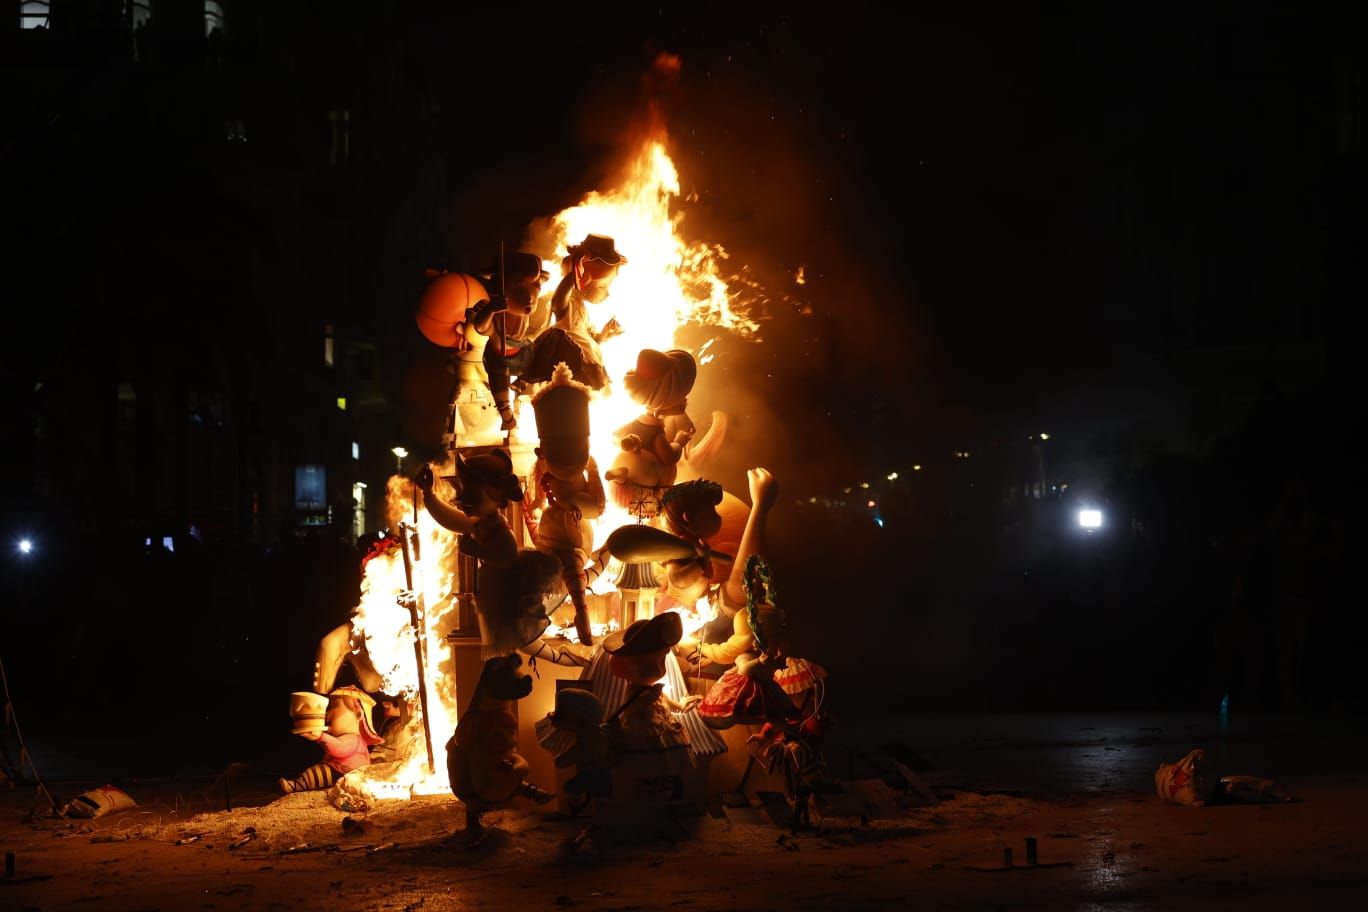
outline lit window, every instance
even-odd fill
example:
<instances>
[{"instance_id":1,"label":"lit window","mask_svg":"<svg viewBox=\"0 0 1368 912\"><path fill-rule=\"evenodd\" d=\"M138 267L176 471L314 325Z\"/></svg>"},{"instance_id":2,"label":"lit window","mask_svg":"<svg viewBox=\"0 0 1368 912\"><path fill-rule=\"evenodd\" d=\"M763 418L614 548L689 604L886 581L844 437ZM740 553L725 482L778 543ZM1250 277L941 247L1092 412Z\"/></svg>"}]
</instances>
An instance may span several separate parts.
<instances>
[{"instance_id":1,"label":"lit window","mask_svg":"<svg viewBox=\"0 0 1368 912\"><path fill-rule=\"evenodd\" d=\"M336 399L336 403L339 410L346 410L347 406L347 401L346 397L339 397Z\"/></svg>"},{"instance_id":2,"label":"lit window","mask_svg":"<svg viewBox=\"0 0 1368 912\"><path fill-rule=\"evenodd\" d=\"M145 23L151 16L151 0L132 0L124 7L129 11L130 24L132 28L136 29Z\"/></svg>"},{"instance_id":3,"label":"lit window","mask_svg":"<svg viewBox=\"0 0 1368 912\"><path fill-rule=\"evenodd\" d=\"M351 454L353 460L359 460L359 443L354 441L351 445Z\"/></svg>"},{"instance_id":4,"label":"lit window","mask_svg":"<svg viewBox=\"0 0 1368 912\"><path fill-rule=\"evenodd\" d=\"M224 27L224 15L222 4L216 0L205 0L204 9L205 34L207 38L216 30L222 31Z\"/></svg>"},{"instance_id":5,"label":"lit window","mask_svg":"<svg viewBox=\"0 0 1368 912\"><path fill-rule=\"evenodd\" d=\"M326 471L324 466L315 464L297 466L295 470L295 505L297 509L312 511L321 510L326 504Z\"/></svg>"},{"instance_id":6,"label":"lit window","mask_svg":"<svg viewBox=\"0 0 1368 912\"><path fill-rule=\"evenodd\" d=\"M50 4L47 0L23 0L20 5L20 28L25 29L36 29L48 27Z\"/></svg>"},{"instance_id":7,"label":"lit window","mask_svg":"<svg viewBox=\"0 0 1368 912\"><path fill-rule=\"evenodd\" d=\"M325 325L325 335L324 358L326 366L333 366L334 362L334 344L333 329L332 325Z\"/></svg>"}]
</instances>

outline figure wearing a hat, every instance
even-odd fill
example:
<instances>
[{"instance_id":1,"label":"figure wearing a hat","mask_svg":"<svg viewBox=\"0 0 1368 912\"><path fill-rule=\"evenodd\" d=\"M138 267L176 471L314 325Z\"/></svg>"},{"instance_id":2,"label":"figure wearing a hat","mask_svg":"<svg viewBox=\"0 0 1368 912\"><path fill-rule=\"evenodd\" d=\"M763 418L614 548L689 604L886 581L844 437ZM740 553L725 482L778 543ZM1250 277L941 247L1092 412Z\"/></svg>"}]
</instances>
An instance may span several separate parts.
<instances>
[{"instance_id":1,"label":"figure wearing a hat","mask_svg":"<svg viewBox=\"0 0 1368 912\"><path fill-rule=\"evenodd\" d=\"M604 639L603 649L610 657L611 673L629 683L629 693L611 723L611 739L618 757L635 757L648 762L660 776L679 775L692 766L688 734L675 715L694 709L702 698L689 694L681 703L663 691L667 656L683 635L682 620L676 612L665 612L647 620L639 620Z\"/></svg>"},{"instance_id":2,"label":"figure wearing a hat","mask_svg":"<svg viewBox=\"0 0 1368 912\"><path fill-rule=\"evenodd\" d=\"M685 415L684 411L697 374L697 365L692 355L682 350L660 351L645 348L639 353L636 367L625 374L624 383L632 399L645 407L642 415L616 432L623 450L605 476L611 484L615 503L642 519L654 517L659 512L659 498L677 477L677 465L696 431L690 421L669 436L667 418Z\"/></svg>"},{"instance_id":3,"label":"figure wearing a hat","mask_svg":"<svg viewBox=\"0 0 1368 912\"><path fill-rule=\"evenodd\" d=\"M480 561L475 599L482 630L483 645L490 654L509 653L537 639L548 625L542 598L555 581L560 566L554 558L536 551L519 549L515 537L500 511L511 502L521 502L524 495L508 454L500 449L467 458L458 452L456 459L456 475L448 479L459 487L455 506L434 495L432 470L425 467L417 478L429 514L443 527L461 534L460 551Z\"/></svg>"},{"instance_id":4,"label":"figure wearing a hat","mask_svg":"<svg viewBox=\"0 0 1368 912\"><path fill-rule=\"evenodd\" d=\"M538 549L555 557L561 563L563 580L575 610L575 624L580 643L593 644L586 599L586 566L593 543L593 529L589 520L600 517L607 503L597 466L589 452L589 390L572 379L568 365L562 364L557 367L551 382L533 398L539 441L535 470L536 493L529 506L541 509L533 537Z\"/></svg>"},{"instance_id":5,"label":"figure wearing a hat","mask_svg":"<svg viewBox=\"0 0 1368 912\"><path fill-rule=\"evenodd\" d=\"M476 306L471 316L475 330L490 337L483 358L490 385L505 431L517 425L511 410L510 377L516 375L523 384L549 381L557 364L567 363L575 379L597 390L608 381L598 342L617 331L611 322L602 333L593 333L582 303L602 299L625 258L616 252L612 238L590 235L583 244L572 246L566 262L567 274L549 302L540 299L542 283L548 278L537 255L521 251L508 257L505 263L506 296L501 300L494 295L485 306Z\"/></svg>"},{"instance_id":6,"label":"figure wearing a hat","mask_svg":"<svg viewBox=\"0 0 1368 912\"><path fill-rule=\"evenodd\" d=\"M297 717L294 732L307 739L317 741L325 752L325 759L309 767L293 780L279 778L278 785L282 793L329 788L341 775L370 765L370 747L383 742L372 727L370 715L375 702L368 694L354 686L345 686L332 691L328 698L324 722L326 730L317 728L315 722Z\"/></svg>"},{"instance_id":7,"label":"figure wearing a hat","mask_svg":"<svg viewBox=\"0 0 1368 912\"><path fill-rule=\"evenodd\" d=\"M581 243L569 246L567 255L562 262L563 277L552 295L551 305L557 326L563 328L585 347L586 353L594 364L602 366L603 360L597 344L621 334L622 329L615 318L609 320L601 330L594 331L586 305L603 303L621 266L627 264L627 258L616 250L614 238L589 233Z\"/></svg>"}]
</instances>

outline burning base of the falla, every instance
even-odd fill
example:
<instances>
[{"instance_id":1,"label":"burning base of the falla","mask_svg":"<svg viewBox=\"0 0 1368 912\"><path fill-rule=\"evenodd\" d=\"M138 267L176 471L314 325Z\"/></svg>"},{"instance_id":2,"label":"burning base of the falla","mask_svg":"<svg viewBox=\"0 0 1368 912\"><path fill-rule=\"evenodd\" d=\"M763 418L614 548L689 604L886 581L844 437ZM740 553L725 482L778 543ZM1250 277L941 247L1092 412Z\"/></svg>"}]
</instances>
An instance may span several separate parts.
<instances>
[{"instance_id":1,"label":"burning base of the falla","mask_svg":"<svg viewBox=\"0 0 1368 912\"><path fill-rule=\"evenodd\" d=\"M460 461L447 487L436 478L415 484L395 478L390 485L391 509L406 540L380 540L365 561L362 603L348 630L350 651L337 656L321 646L315 689L330 691L343 664L386 706L373 758L336 777L301 775L299 788L329 786L334 805L353 812L384 800L452 791L464 802L469 836L482 833L481 814L524 798L547 801L559 778L568 813L590 811L605 824L639 818L706 787L707 766L729 746L718 733L739 725L766 726L753 751L773 768L816 756L822 673L818 666L788 657L784 623L767 566L758 555L778 486L762 468L749 473L751 508L706 480L684 482L667 489L653 523L619 525L589 557L590 570L602 568L588 591L595 645L579 644L558 561L548 558L531 588L505 590L535 597L537 614L515 615L484 605L476 648L458 656L460 597L449 595L455 581L444 569L459 558L451 511L480 512L471 491L515 493L512 458L485 454ZM319 739L331 759L364 756L366 693L347 686L322 703L296 695L296 733L328 729ZM518 667L534 660L563 679L533 713L535 738L520 737L516 705L533 693L532 681ZM512 652L484 660L479 643L507 645L510 629L525 640ZM717 680L689 679L690 660L724 669ZM417 663L424 661L430 743L423 729ZM567 772L535 783L529 756ZM459 694L456 684L464 660L472 692ZM423 629L422 652L414 648L418 629ZM709 615L710 598L724 607ZM547 555L525 548L517 556ZM429 768L426 744L436 747Z\"/></svg>"}]
</instances>

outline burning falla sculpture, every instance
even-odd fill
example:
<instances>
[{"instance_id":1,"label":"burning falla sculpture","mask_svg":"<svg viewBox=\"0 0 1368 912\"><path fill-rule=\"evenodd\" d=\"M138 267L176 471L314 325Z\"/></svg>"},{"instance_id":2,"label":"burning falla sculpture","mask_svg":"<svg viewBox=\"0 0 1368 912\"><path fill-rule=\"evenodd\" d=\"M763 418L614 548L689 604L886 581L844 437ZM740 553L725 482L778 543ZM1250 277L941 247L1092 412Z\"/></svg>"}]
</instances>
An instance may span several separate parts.
<instances>
[{"instance_id":1,"label":"burning falla sculpture","mask_svg":"<svg viewBox=\"0 0 1368 912\"><path fill-rule=\"evenodd\" d=\"M626 563L651 563L662 592L690 607L717 585L723 614L731 619L745 603L744 567L749 556L763 552L766 520L778 494L778 484L768 470L758 467L747 471L752 504L748 510L714 483L698 480L673 486L661 496L665 529L639 524L620 527L608 536L604 551ZM728 664L752 645L747 624L744 640L723 658L710 652L707 659ZM744 510L744 526L734 546L736 522ZM724 518L717 508L725 503L729 515ZM699 645L692 639L684 641L686 648ZM716 546L732 548L731 552L720 551Z\"/></svg>"},{"instance_id":2,"label":"burning falla sculpture","mask_svg":"<svg viewBox=\"0 0 1368 912\"><path fill-rule=\"evenodd\" d=\"M506 654L527 645L541 635L548 625L542 599L560 572L559 562L547 554L518 547L518 542L501 511L511 503L523 501L522 489L507 452L497 449L467 458L458 453L456 459L458 489L457 504L450 504L433 493L434 477L428 467L420 472L418 482L427 511L439 525L461 534L460 551L477 559L480 567L475 599L484 645L488 652Z\"/></svg>"},{"instance_id":3,"label":"burning falla sculpture","mask_svg":"<svg viewBox=\"0 0 1368 912\"><path fill-rule=\"evenodd\" d=\"M614 501L641 519L649 519L659 511L659 499L677 478L677 466L697 430L684 411L697 374L697 365L692 355L682 350L663 352L645 348L639 353L636 368L627 372L623 382L631 398L645 409L640 416L616 432L622 451L606 475L612 487Z\"/></svg>"},{"instance_id":4,"label":"burning falla sculpture","mask_svg":"<svg viewBox=\"0 0 1368 912\"><path fill-rule=\"evenodd\" d=\"M459 720L456 731L447 745L449 779L452 791L465 805L467 839L477 840L486 833L481 817L484 812L502 807L521 795L543 805L555 796L526 781L530 764L517 750L517 721L514 704L532 691L531 676L517 673L523 661L516 654L492 658L486 661L468 707Z\"/></svg>"},{"instance_id":5,"label":"burning falla sculpture","mask_svg":"<svg viewBox=\"0 0 1368 912\"><path fill-rule=\"evenodd\" d=\"M620 756L632 755L655 775L638 778L678 777L692 766L688 737L677 715L692 710L701 699L694 694L678 701L664 691L667 657L683 635L682 622L677 612L667 612L648 619L642 619L608 637L603 644L612 674L628 683L630 693L610 723L609 738Z\"/></svg>"},{"instance_id":6,"label":"burning falla sculpture","mask_svg":"<svg viewBox=\"0 0 1368 912\"><path fill-rule=\"evenodd\" d=\"M528 507L540 510L532 537L538 549L555 557L562 566L562 578L575 611L575 625L580 643L593 644L586 598L586 567L593 544L592 520L601 515L607 502L597 466L589 452L589 389L573 380L567 364L558 366L550 383L533 398L539 441L533 482L535 493Z\"/></svg>"},{"instance_id":7,"label":"burning falla sculpture","mask_svg":"<svg viewBox=\"0 0 1368 912\"><path fill-rule=\"evenodd\" d=\"M483 427L481 392L486 388L505 432L518 426L512 403L512 376L524 386L549 380L557 364L566 364L576 380L598 390L608 380L599 343L621 332L615 320L596 330L590 325L584 304L602 301L626 258L616 251L613 238L589 234L580 244L572 245L562 265L565 275L548 301L540 295L547 276L537 255L523 250L509 254L482 275L428 271L429 282L414 316L420 330L431 343L450 349L459 386L452 407L447 441L452 444Z\"/></svg>"}]
</instances>

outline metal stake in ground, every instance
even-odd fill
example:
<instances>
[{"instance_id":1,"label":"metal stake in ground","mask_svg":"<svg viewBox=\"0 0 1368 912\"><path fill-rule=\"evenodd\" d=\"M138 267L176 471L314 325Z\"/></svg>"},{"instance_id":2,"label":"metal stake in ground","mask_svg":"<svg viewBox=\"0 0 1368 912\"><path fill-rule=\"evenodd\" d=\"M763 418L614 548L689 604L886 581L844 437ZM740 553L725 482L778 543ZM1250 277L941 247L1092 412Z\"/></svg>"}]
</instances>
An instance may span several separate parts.
<instances>
[{"instance_id":1,"label":"metal stake in ground","mask_svg":"<svg viewBox=\"0 0 1368 912\"><path fill-rule=\"evenodd\" d=\"M414 645L418 676L418 687L429 775L435 773L435 766L425 676L425 623L421 603L421 595L415 590L410 539L410 533L416 535L416 528L402 521L399 527L406 582L411 597L407 601L415 636Z\"/></svg>"}]
</instances>

